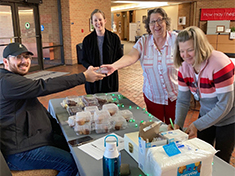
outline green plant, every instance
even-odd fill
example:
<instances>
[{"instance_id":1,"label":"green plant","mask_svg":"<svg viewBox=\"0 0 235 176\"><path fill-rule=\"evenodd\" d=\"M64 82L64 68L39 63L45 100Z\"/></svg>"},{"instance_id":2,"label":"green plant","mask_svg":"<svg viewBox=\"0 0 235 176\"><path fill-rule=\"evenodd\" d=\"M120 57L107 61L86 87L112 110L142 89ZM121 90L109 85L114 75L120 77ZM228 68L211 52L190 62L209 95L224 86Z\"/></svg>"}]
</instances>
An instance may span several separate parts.
<instances>
[{"instance_id":1,"label":"green plant","mask_svg":"<svg viewBox=\"0 0 235 176\"><path fill-rule=\"evenodd\" d=\"M235 32L235 27L233 27L235 26L231 27L231 32Z\"/></svg>"}]
</instances>

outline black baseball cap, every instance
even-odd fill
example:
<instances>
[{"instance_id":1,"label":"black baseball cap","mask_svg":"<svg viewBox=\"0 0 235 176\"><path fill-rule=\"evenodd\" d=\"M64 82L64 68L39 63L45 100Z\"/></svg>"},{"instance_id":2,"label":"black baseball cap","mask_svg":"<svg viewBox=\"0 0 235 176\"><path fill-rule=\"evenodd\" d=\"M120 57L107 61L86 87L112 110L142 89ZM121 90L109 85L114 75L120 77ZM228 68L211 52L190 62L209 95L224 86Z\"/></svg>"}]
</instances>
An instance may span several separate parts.
<instances>
[{"instance_id":1,"label":"black baseball cap","mask_svg":"<svg viewBox=\"0 0 235 176\"><path fill-rule=\"evenodd\" d=\"M16 56L26 52L31 55L33 55L33 53L29 51L28 50L24 45L16 42L17 43L11 43L7 45L3 51L3 58L7 58L9 55Z\"/></svg>"}]
</instances>

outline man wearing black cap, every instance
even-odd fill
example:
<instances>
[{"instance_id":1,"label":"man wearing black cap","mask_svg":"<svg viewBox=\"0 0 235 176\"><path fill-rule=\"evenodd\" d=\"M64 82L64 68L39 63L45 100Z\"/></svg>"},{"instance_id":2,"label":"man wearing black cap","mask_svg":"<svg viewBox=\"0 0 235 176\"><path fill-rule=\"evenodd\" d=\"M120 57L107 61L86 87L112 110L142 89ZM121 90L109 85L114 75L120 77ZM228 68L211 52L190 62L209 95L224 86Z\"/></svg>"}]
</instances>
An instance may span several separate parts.
<instances>
[{"instance_id":1,"label":"man wearing black cap","mask_svg":"<svg viewBox=\"0 0 235 176\"><path fill-rule=\"evenodd\" d=\"M90 67L84 72L82 73L58 77L45 80L41 79L37 80L28 79L22 76L28 73L31 63L32 52L28 51L24 45L19 43L10 43L3 51L3 57L4 68L0 68L0 148L9 166L10 170L22 170L45 169L51 169L58 170L60 175L76 175L77 171L76 165L70 153L54 146L52 125L50 120L51 116L43 105L39 101L37 97L59 92L85 83L86 81L91 82L102 80L105 75L99 74L94 71L99 68Z\"/></svg>"}]
</instances>

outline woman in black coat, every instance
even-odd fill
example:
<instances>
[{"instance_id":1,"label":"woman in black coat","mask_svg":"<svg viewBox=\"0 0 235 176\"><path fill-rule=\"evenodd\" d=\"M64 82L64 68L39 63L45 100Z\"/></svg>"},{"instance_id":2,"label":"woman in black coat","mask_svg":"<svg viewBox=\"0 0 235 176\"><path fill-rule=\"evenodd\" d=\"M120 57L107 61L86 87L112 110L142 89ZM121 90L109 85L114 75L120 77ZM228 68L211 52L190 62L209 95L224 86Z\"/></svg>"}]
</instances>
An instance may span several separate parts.
<instances>
[{"instance_id":1,"label":"woman in black coat","mask_svg":"<svg viewBox=\"0 0 235 176\"><path fill-rule=\"evenodd\" d=\"M105 28L106 21L104 13L100 9L95 9L91 14L91 20L95 30L88 35L84 38L82 47L83 51L83 56L82 63L85 68L87 68L91 65L95 67L99 67L103 64L111 64L119 59L123 56L123 51L119 37L114 33L106 29ZM85 84L86 94L104 93L109 92L114 92L118 91L118 72L116 71L115 73L105 78L101 81L97 81L93 83L86 82Z\"/></svg>"}]
</instances>

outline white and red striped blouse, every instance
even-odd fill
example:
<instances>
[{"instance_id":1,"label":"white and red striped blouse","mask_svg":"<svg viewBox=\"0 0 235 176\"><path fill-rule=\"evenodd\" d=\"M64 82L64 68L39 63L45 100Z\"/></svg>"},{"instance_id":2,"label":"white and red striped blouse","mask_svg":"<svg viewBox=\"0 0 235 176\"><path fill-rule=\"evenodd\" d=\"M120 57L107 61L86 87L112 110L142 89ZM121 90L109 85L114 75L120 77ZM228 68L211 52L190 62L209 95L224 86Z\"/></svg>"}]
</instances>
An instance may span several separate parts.
<instances>
[{"instance_id":1,"label":"white and red striped blouse","mask_svg":"<svg viewBox=\"0 0 235 176\"><path fill-rule=\"evenodd\" d=\"M177 100L178 84L178 78L177 74L178 72L173 63L173 58L174 46L175 40L178 34L174 32L167 32L167 36L166 41L162 48L161 48L159 52L153 40L153 35L146 35L141 37L133 47L138 50L140 54L140 60L143 71L144 80L143 87L143 92L148 99L153 102L159 104L163 104L168 105L168 98L172 101Z\"/></svg>"}]
</instances>

